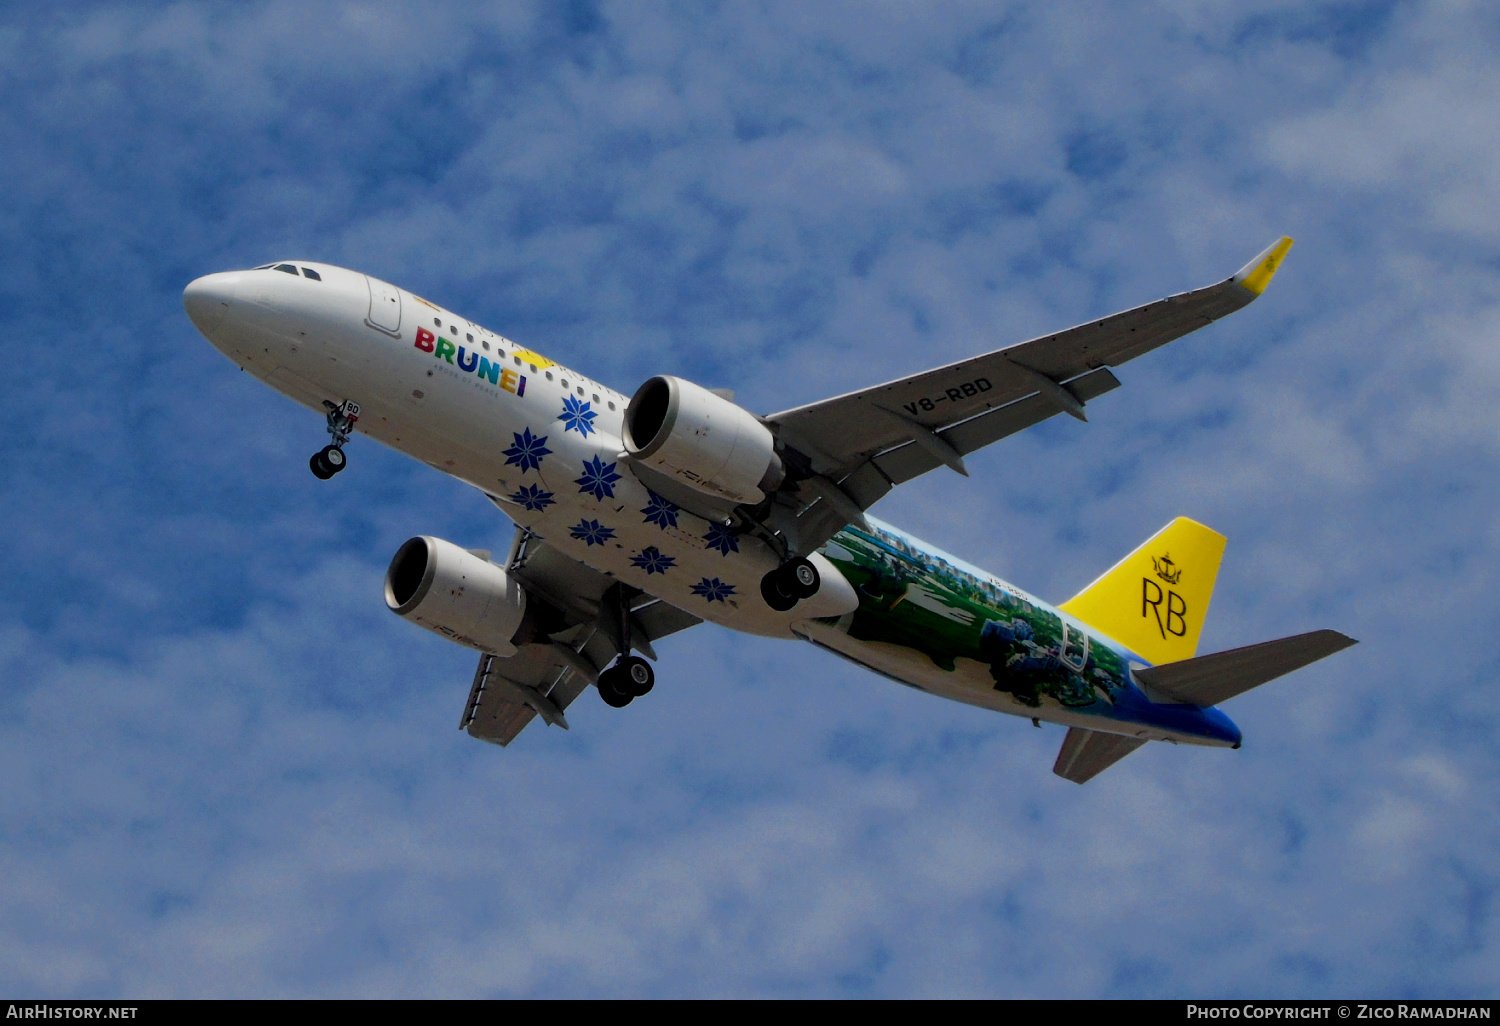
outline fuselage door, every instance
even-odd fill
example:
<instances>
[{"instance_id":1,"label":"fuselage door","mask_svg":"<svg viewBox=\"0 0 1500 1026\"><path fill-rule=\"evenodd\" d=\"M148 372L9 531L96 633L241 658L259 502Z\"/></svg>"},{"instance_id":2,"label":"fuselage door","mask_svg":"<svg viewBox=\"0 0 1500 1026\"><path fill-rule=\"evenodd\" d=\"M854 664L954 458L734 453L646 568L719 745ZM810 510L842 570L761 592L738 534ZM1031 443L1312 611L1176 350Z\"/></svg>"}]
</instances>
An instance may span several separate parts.
<instances>
[{"instance_id":1,"label":"fuselage door","mask_svg":"<svg viewBox=\"0 0 1500 1026\"><path fill-rule=\"evenodd\" d=\"M1069 669L1076 673L1082 673L1088 658L1090 640L1087 633L1077 628L1071 628L1065 619L1062 623L1063 630L1060 659Z\"/></svg>"},{"instance_id":2,"label":"fuselage door","mask_svg":"<svg viewBox=\"0 0 1500 1026\"><path fill-rule=\"evenodd\" d=\"M402 317L402 306L400 292L396 287L366 275L370 296L370 304L367 322L370 326L393 336L398 336Z\"/></svg>"}]
</instances>

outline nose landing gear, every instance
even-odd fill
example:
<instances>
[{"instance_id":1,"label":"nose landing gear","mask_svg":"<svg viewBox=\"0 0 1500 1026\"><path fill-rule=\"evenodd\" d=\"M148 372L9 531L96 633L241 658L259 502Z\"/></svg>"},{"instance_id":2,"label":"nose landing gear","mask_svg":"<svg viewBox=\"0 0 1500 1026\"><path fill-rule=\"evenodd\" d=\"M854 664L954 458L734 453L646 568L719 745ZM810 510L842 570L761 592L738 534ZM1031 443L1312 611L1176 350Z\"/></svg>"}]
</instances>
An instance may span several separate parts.
<instances>
[{"instance_id":1,"label":"nose landing gear","mask_svg":"<svg viewBox=\"0 0 1500 1026\"><path fill-rule=\"evenodd\" d=\"M324 404L327 409L328 432L334 441L312 456L309 463L312 473L321 480L328 480L347 466L347 458L343 451L355 423L358 419L360 408L358 404L348 400L336 405L325 399Z\"/></svg>"},{"instance_id":2,"label":"nose landing gear","mask_svg":"<svg viewBox=\"0 0 1500 1026\"><path fill-rule=\"evenodd\" d=\"M762 597L771 608L779 612L789 611L801 600L817 593L821 582L819 573L815 565L805 558L797 557L769 572L762 578L760 586Z\"/></svg>"}]
</instances>

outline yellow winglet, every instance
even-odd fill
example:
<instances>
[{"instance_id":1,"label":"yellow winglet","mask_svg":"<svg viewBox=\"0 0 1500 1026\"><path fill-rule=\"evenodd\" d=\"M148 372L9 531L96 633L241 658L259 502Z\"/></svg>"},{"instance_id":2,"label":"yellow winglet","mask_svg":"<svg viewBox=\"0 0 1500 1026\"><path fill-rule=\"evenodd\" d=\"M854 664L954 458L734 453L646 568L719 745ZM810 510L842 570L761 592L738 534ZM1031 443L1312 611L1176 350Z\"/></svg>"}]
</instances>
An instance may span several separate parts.
<instances>
[{"instance_id":1,"label":"yellow winglet","mask_svg":"<svg viewBox=\"0 0 1500 1026\"><path fill-rule=\"evenodd\" d=\"M1289 237L1282 237L1257 256L1233 276L1232 280L1258 297L1269 284L1284 258L1295 241Z\"/></svg>"}]
</instances>

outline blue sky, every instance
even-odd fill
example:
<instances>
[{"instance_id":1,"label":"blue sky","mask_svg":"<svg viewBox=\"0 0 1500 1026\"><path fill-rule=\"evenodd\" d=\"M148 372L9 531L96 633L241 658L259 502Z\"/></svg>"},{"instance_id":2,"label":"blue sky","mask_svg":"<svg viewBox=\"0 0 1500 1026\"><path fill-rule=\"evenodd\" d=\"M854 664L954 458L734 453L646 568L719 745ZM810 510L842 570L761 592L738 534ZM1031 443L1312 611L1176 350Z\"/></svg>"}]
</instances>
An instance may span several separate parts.
<instances>
[{"instance_id":1,"label":"blue sky","mask_svg":"<svg viewBox=\"0 0 1500 1026\"><path fill-rule=\"evenodd\" d=\"M1480 3L992 3L446 4L13 4L0 18L0 287L8 313L0 501L0 992L35 995L1493 996L1497 988L1497 649L1500 468L1500 135L1500 12ZM1272 289L1252 308L1126 367L1085 427L1064 417L969 459L973 477L932 473L882 501L875 513L1052 601L1064 599L1174 515L1192 515L1230 538L1202 651L1328 626L1363 639L1358 648L1229 703L1248 740L1238 753L1149 746L1082 789L1049 773L1062 733L904 690L812 650L699 628L664 644L656 691L621 712L584 696L564 732L533 727L505 752L456 732L473 659L389 615L379 595L386 560L413 533L503 550L510 528L477 493L365 440L333 483L306 472L322 423L227 364L187 323L179 292L195 275L294 255L369 270L630 392L651 373L682 373L765 413L1014 341L1224 277L1281 233L1299 240Z\"/></svg>"}]
</instances>

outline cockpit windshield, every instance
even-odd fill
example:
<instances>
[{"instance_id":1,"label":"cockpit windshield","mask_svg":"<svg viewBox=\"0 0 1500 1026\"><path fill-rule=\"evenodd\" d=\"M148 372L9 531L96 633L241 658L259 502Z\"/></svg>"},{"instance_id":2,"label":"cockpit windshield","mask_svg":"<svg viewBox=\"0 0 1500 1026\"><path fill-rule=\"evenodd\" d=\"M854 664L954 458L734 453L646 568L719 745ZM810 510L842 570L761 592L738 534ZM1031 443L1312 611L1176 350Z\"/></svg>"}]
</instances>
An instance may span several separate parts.
<instances>
[{"instance_id":1,"label":"cockpit windshield","mask_svg":"<svg viewBox=\"0 0 1500 1026\"><path fill-rule=\"evenodd\" d=\"M253 270L260 270L273 269L297 276L298 272L297 266L287 263L270 263L253 268ZM311 280L322 281L321 273L304 265L301 269L301 274Z\"/></svg>"}]
</instances>

